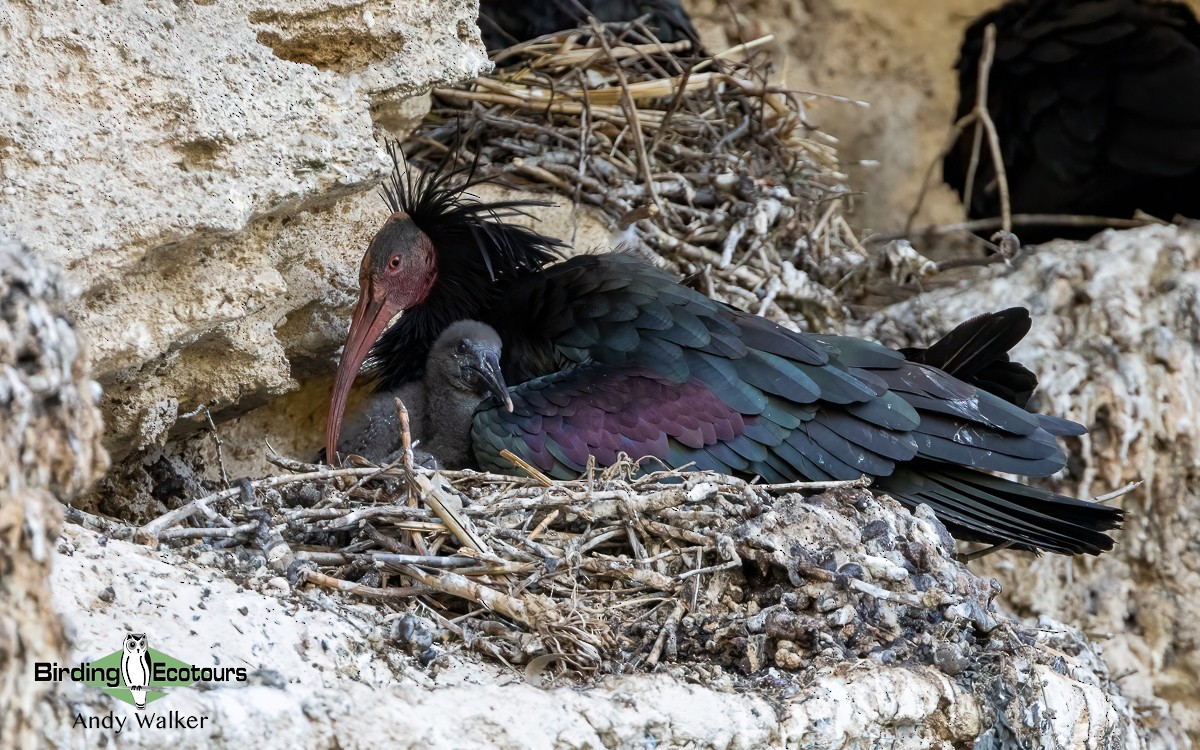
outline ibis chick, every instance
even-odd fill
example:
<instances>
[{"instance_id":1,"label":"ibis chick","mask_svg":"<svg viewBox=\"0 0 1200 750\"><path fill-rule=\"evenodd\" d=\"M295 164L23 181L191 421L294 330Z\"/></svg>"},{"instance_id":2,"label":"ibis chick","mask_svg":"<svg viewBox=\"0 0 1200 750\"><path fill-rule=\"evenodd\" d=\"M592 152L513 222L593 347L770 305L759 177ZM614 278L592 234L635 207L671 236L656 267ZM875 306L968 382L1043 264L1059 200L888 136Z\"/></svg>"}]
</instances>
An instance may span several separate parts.
<instances>
[{"instance_id":1,"label":"ibis chick","mask_svg":"<svg viewBox=\"0 0 1200 750\"><path fill-rule=\"evenodd\" d=\"M337 447L341 454L357 454L376 462L390 462L398 455L403 443L394 401L399 398L408 410L412 437L420 444L413 454L418 463L451 469L470 468L477 464L470 448L470 431L475 410L491 396L511 411L512 405L500 368L501 341L497 332L487 324L469 320L452 324L437 338L429 353L423 378L406 384L394 390L378 392L371 397L358 417L345 431Z\"/></svg>"}]
</instances>

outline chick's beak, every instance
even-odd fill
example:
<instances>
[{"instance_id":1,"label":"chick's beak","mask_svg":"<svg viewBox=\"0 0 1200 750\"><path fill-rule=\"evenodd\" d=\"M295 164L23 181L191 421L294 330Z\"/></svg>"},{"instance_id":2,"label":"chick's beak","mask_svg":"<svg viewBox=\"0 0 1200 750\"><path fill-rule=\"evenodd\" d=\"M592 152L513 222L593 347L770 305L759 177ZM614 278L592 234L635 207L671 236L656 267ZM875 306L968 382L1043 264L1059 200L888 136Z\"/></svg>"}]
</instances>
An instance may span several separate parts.
<instances>
[{"instance_id":1,"label":"chick's beak","mask_svg":"<svg viewBox=\"0 0 1200 750\"><path fill-rule=\"evenodd\" d=\"M481 377L491 394L495 396L506 408L511 413L514 409L514 405L504 380L500 365L499 356L494 349L476 344L473 348L475 359L471 366Z\"/></svg>"}]
</instances>

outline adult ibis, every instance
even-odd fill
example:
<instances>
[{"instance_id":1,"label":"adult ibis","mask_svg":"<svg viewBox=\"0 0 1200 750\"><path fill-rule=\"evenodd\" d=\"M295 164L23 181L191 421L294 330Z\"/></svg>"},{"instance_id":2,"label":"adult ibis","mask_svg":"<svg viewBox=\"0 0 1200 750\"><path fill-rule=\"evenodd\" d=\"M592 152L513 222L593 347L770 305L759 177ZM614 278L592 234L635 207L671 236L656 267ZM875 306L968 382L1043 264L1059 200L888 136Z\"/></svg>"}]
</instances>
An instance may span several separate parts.
<instances>
[{"instance_id":1,"label":"adult ibis","mask_svg":"<svg viewBox=\"0 0 1200 750\"><path fill-rule=\"evenodd\" d=\"M405 180L398 171L384 191L391 212L369 244L360 267L361 292L335 379L326 435L327 455L334 456L348 391L363 365L380 390L393 390L421 377L431 346L445 328L462 319L478 320L495 328L503 343L501 365L513 408L489 401L473 416L471 447L479 466L496 472L516 471L500 454L505 448L553 478L576 478L593 455L600 466L611 465L622 452L634 458L653 457L669 466L714 470L774 482L874 477L874 486L911 507L927 503L958 538L1066 553L1100 553L1114 544L1105 532L1121 524L1122 511L994 476L991 471L1043 477L1062 469L1066 458L1055 437L1085 432L1082 425L1029 412L1022 406L1037 383L1032 373L1007 359L1007 351L1030 327L1029 313L1019 307L966 322L930 349L901 352L857 338L794 332L681 285L673 276L634 254L618 252L557 258L558 241L506 221L528 202L478 202L442 170Z\"/></svg>"},{"instance_id":2,"label":"adult ibis","mask_svg":"<svg viewBox=\"0 0 1200 750\"><path fill-rule=\"evenodd\" d=\"M1012 0L974 20L965 33L958 62L959 98L956 118L974 108L986 25L996 25L996 42L988 84L987 107L996 127L1014 213L1077 214L1128 218L1138 209L1170 221L1177 214L1200 217L1200 24L1186 4L1153 0ZM972 219L999 216L1000 206L997 174L985 142L973 181L968 214ZM974 132L969 127L943 161L944 180L963 196L967 186ZM1017 230L1027 242L1079 234L1047 227Z\"/></svg>"}]
</instances>

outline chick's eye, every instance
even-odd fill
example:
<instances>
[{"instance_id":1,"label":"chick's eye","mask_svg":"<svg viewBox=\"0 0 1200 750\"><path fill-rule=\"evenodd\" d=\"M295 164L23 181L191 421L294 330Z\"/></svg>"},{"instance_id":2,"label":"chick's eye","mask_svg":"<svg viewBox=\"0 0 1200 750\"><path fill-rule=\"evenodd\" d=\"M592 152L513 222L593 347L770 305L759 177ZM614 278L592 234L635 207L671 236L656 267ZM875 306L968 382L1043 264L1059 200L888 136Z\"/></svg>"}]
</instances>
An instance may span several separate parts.
<instances>
[{"instance_id":1,"label":"chick's eye","mask_svg":"<svg viewBox=\"0 0 1200 750\"><path fill-rule=\"evenodd\" d=\"M459 341L456 348L459 354L466 354L468 350L467 343L464 341Z\"/></svg>"}]
</instances>

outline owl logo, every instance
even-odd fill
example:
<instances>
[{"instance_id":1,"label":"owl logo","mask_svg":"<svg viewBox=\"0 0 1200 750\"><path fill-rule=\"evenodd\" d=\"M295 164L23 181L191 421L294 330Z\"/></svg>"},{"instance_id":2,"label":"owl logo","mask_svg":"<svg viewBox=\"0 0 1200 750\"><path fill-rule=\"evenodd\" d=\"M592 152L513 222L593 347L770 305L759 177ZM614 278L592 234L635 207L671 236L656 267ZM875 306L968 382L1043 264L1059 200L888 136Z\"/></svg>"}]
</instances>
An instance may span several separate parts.
<instances>
[{"instance_id":1,"label":"owl logo","mask_svg":"<svg viewBox=\"0 0 1200 750\"><path fill-rule=\"evenodd\" d=\"M123 680L133 697L137 710L144 710L146 706L146 692L151 679L151 660L148 651L146 634L127 634L123 642L121 662L121 671Z\"/></svg>"}]
</instances>

